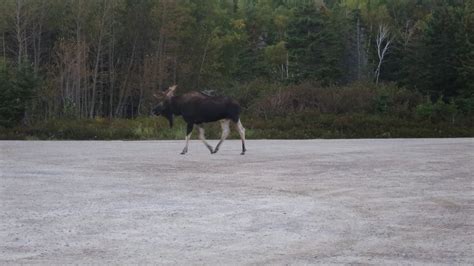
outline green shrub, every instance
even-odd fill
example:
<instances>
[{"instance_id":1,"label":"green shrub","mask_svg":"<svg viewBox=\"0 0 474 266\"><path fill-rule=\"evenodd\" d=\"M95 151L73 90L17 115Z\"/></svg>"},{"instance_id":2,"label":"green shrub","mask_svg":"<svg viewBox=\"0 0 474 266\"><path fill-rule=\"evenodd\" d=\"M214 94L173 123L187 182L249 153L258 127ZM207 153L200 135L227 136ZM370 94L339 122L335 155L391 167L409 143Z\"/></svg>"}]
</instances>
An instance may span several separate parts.
<instances>
[{"instance_id":1,"label":"green shrub","mask_svg":"<svg viewBox=\"0 0 474 266\"><path fill-rule=\"evenodd\" d=\"M18 67L17 71L12 71L9 67L6 62L0 61L0 126L11 127L18 124L24 117L27 105L33 94L34 89L38 86L39 82L34 75L32 69L26 63Z\"/></svg>"},{"instance_id":2,"label":"green shrub","mask_svg":"<svg viewBox=\"0 0 474 266\"><path fill-rule=\"evenodd\" d=\"M447 122L432 123L427 120L422 121L414 119L408 119L395 116L378 115L356 114L323 114L311 112L303 112L290 114L286 116L276 116L270 117L266 120L255 118L244 118L243 122L247 129L252 131L252 138L287 138L291 139L304 138L386 138L390 137L394 138L401 137L463 137L474 136L474 128L472 124L466 124L462 123L454 124Z\"/></svg>"},{"instance_id":3,"label":"green shrub","mask_svg":"<svg viewBox=\"0 0 474 266\"><path fill-rule=\"evenodd\" d=\"M417 106L416 109L416 114L419 118L423 119L427 119L431 120L434 113L434 107L432 102L430 101L425 103L424 103Z\"/></svg>"},{"instance_id":4,"label":"green shrub","mask_svg":"<svg viewBox=\"0 0 474 266\"><path fill-rule=\"evenodd\" d=\"M324 114L353 114L357 113L374 114L387 114L407 118L413 117L413 114L416 107L422 100L422 96L417 92L398 87L394 84L383 84L376 86L371 83L358 82L344 86L336 86L322 87L318 85L307 83L282 87L277 90L263 95L261 99L255 102L250 109L250 112L266 118L276 115L282 115L290 113L309 111L318 112Z\"/></svg>"},{"instance_id":5,"label":"green shrub","mask_svg":"<svg viewBox=\"0 0 474 266\"><path fill-rule=\"evenodd\" d=\"M417 106L416 111L418 118L428 120L432 122L449 121L453 123L458 112L458 108L455 102L452 100L448 103L443 101L441 96L436 102L432 102L429 98L425 103L423 103Z\"/></svg>"},{"instance_id":6,"label":"green shrub","mask_svg":"<svg viewBox=\"0 0 474 266\"><path fill-rule=\"evenodd\" d=\"M302 111L280 116L272 116L265 119L261 117L246 115L242 117L242 121L247 130L247 139L297 139L320 138L372 138L403 137L474 137L474 125L468 122L456 120L454 124L450 121L439 121L433 124L430 120L410 119L378 114L322 114L316 111ZM26 127L0 128L0 139L74 139L78 140L141 139L184 139L186 125L182 119L176 119L174 128L169 128L167 121L161 118L147 117L143 117L135 119L82 119L78 120L62 119L51 120ZM220 139L220 127L218 123L205 124L207 139ZM240 138L235 130L231 130L230 138L236 139ZM198 135L195 131L192 138L196 139Z\"/></svg>"},{"instance_id":7,"label":"green shrub","mask_svg":"<svg viewBox=\"0 0 474 266\"><path fill-rule=\"evenodd\" d=\"M458 109L462 114L470 116L474 115L474 97L470 97L472 98L459 98L454 100L454 101L458 107Z\"/></svg>"},{"instance_id":8,"label":"green shrub","mask_svg":"<svg viewBox=\"0 0 474 266\"><path fill-rule=\"evenodd\" d=\"M245 109L251 106L262 97L266 95L274 93L282 89L282 85L277 83L271 82L267 80L263 79L257 79L248 83L235 85L227 88L222 89L222 94L233 98L237 100L241 106Z\"/></svg>"},{"instance_id":9,"label":"green shrub","mask_svg":"<svg viewBox=\"0 0 474 266\"><path fill-rule=\"evenodd\" d=\"M405 118L413 117L413 114L416 108L422 101L422 95L418 92L406 89L407 88L399 87L393 83L384 83L386 84L381 84L375 88L377 93L374 104L376 112L382 114L387 114Z\"/></svg>"},{"instance_id":10,"label":"green shrub","mask_svg":"<svg viewBox=\"0 0 474 266\"><path fill-rule=\"evenodd\" d=\"M34 124L28 127L17 129L17 132L21 132L18 138L25 138L25 136L35 136L41 139L71 139L75 140L90 139L110 140L113 139L180 139L184 138L185 130L185 126L183 121L178 120L173 128L169 128L168 124L166 120L152 117L142 117L134 119L114 119L112 120L100 118L92 119L56 119ZM10 140L13 137L9 135Z\"/></svg>"}]
</instances>

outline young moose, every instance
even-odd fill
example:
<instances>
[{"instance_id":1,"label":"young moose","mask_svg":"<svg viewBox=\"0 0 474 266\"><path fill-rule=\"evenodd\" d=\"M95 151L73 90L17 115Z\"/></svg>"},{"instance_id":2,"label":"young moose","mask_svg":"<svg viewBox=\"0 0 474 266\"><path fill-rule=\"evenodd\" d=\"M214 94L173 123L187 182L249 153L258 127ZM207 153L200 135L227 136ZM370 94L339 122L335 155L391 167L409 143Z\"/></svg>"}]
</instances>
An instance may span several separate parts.
<instances>
[{"instance_id":1,"label":"young moose","mask_svg":"<svg viewBox=\"0 0 474 266\"><path fill-rule=\"evenodd\" d=\"M154 95L159 101L158 105L152 110L152 114L164 116L169 122L171 128L173 125L173 115L181 115L187 124L186 144L181 154L186 154L188 150L188 145L194 125L198 127L199 133L199 137L212 154L217 152L220 146L230 133L229 125L230 121L234 122L241 138L242 144L242 150L241 154L244 155L246 151L245 144L245 130L241 123L239 118L241 109L239 104L234 100L227 97L216 97L208 96L199 92L189 92L180 96L174 96L177 86L175 85L164 92L160 92ZM222 131L220 140L214 150L211 145L206 142L202 123L213 122L220 121Z\"/></svg>"}]
</instances>

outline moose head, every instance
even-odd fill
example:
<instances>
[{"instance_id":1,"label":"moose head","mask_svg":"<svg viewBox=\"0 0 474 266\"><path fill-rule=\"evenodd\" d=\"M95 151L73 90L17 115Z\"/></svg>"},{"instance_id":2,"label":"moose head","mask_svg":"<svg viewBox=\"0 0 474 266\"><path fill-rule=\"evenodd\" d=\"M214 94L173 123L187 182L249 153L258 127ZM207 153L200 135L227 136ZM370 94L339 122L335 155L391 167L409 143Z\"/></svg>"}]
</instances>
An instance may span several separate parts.
<instances>
[{"instance_id":1,"label":"moose head","mask_svg":"<svg viewBox=\"0 0 474 266\"><path fill-rule=\"evenodd\" d=\"M173 127L173 114L171 106L171 99L174 95L177 85L173 85L163 92L159 91L159 92L153 94L153 96L157 99L158 103L157 104L152 110L152 115L156 115L157 116L161 115L165 117L169 122L170 127Z\"/></svg>"}]
</instances>

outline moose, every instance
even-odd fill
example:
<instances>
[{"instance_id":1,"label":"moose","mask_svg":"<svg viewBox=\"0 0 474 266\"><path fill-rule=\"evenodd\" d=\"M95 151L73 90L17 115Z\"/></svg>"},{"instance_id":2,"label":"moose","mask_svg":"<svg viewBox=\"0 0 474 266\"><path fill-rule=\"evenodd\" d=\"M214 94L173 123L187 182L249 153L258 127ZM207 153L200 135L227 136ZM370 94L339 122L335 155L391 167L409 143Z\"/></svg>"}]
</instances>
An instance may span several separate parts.
<instances>
[{"instance_id":1,"label":"moose","mask_svg":"<svg viewBox=\"0 0 474 266\"><path fill-rule=\"evenodd\" d=\"M157 116L161 115L167 119L170 127L173 127L173 120L174 116L182 116L187 125L186 138L185 136L186 144L181 154L186 154L188 150L188 144L195 124L199 131L199 138L209 150L212 154L217 153L221 145L228 136L230 132L230 122L234 123L242 142L242 150L241 155L244 155L246 151L245 144L245 129L240 120L240 116L241 108L237 101L227 97L217 96L209 96L200 92L192 91L179 96L175 96L177 84L168 88L166 91L153 94L158 101L158 105L152 110L152 114ZM221 126L221 137L215 149L206 141L202 124L219 121Z\"/></svg>"}]
</instances>

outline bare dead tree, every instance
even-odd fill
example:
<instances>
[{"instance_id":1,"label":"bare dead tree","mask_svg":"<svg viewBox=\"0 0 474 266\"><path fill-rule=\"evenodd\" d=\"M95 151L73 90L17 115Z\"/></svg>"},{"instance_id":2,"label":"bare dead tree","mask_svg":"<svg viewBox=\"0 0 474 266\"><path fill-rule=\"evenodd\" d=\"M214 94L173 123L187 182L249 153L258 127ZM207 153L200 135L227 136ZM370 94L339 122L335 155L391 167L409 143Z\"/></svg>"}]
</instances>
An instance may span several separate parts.
<instances>
[{"instance_id":1,"label":"bare dead tree","mask_svg":"<svg viewBox=\"0 0 474 266\"><path fill-rule=\"evenodd\" d=\"M379 27L376 38L376 44L378 59L378 63L377 67L375 71L376 84L378 84L381 67L381 66L391 44L393 39L390 35L389 29L387 25L381 24Z\"/></svg>"},{"instance_id":2,"label":"bare dead tree","mask_svg":"<svg viewBox=\"0 0 474 266\"><path fill-rule=\"evenodd\" d=\"M83 110L85 109L84 106L85 101L84 100L85 96L82 89L83 85L82 80L82 62L84 57L83 54L85 50L81 44L84 42L82 37L83 13L83 2L80 0L75 1L74 12L75 32L76 42L75 49L76 60L73 78L73 82L76 89L74 91L74 98L73 102L79 107L76 110L78 115L82 117Z\"/></svg>"},{"instance_id":3,"label":"bare dead tree","mask_svg":"<svg viewBox=\"0 0 474 266\"><path fill-rule=\"evenodd\" d=\"M109 118L112 118L113 116L114 93L116 80L115 65L116 64L115 59L115 19L114 12L111 12L111 16L110 31L111 35L109 39L109 44L108 67L109 71L108 75L109 79L108 81L109 85ZM113 6L114 2L112 2Z\"/></svg>"},{"instance_id":4,"label":"bare dead tree","mask_svg":"<svg viewBox=\"0 0 474 266\"><path fill-rule=\"evenodd\" d=\"M17 46L17 62L19 66L24 58L25 58L27 51L25 28L27 24L26 19L27 18L26 14L26 3L22 0L17 0L15 3L15 31Z\"/></svg>"},{"instance_id":5,"label":"bare dead tree","mask_svg":"<svg viewBox=\"0 0 474 266\"><path fill-rule=\"evenodd\" d=\"M361 78L361 41L360 22L360 15L358 15L357 18L356 28L357 38L357 80L360 80Z\"/></svg>"},{"instance_id":6,"label":"bare dead tree","mask_svg":"<svg viewBox=\"0 0 474 266\"><path fill-rule=\"evenodd\" d=\"M5 36L5 32L3 32L2 35L3 53L3 60L5 63L6 59L6 51Z\"/></svg>"},{"instance_id":7,"label":"bare dead tree","mask_svg":"<svg viewBox=\"0 0 474 266\"><path fill-rule=\"evenodd\" d=\"M198 87L199 89L200 83L200 79L203 71L204 65L208 51L210 42L212 37L212 36L213 35L209 36L206 42L205 48L204 49L202 58L197 78L196 87Z\"/></svg>"},{"instance_id":8,"label":"bare dead tree","mask_svg":"<svg viewBox=\"0 0 474 266\"><path fill-rule=\"evenodd\" d=\"M118 116L122 114L125 103L125 99L128 97L129 91L128 83L130 78L131 71L135 60L135 56L137 44L137 40L138 36L135 36L134 39L131 54L124 79L122 83L122 85L119 90L119 93L117 105L115 109L115 116Z\"/></svg>"},{"instance_id":9,"label":"bare dead tree","mask_svg":"<svg viewBox=\"0 0 474 266\"><path fill-rule=\"evenodd\" d=\"M102 15L100 19L99 26L98 42L97 47L96 56L93 73L92 89L92 93L91 97L89 117L93 118L95 109L96 101L98 72L99 68L99 63L101 58L102 46L102 42L104 35L105 26L106 18L108 11L108 2L109 1L105 0L103 2L103 6Z\"/></svg>"},{"instance_id":10,"label":"bare dead tree","mask_svg":"<svg viewBox=\"0 0 474 266\"><path fill-rule=\"evenodd\" d=\"M413 21L409 19L407 19L404 27L404 31L402 31L401 36L403 40L404 45L404 49L406 49L411 40L413 36L416 32L419 25L419 21Z\"/></svg>"},{"instance_id":11,"label":"bare dead tree","mask_svg":"<svg viewBox=\"0 0 474 266\"><path fill-rule=\"evenodd\" d=\"M158 58L158 79L159 77L158 83L159 89L163 89L164 76L165 66L165 59L166 53L165 49L166 49L165 41L167 37L166 22L167 24L167 12L168 2L164 1L162 6L161 21L161 26L159 35L158 46L158 54L157 52Z\"/></svg>"},{"instance_id":12,"label":"bare dead tree","mask_svg":"<svg viewBox=\"0 0 474 266\"><path fill-rule=\"evenodd\" d=\"M35 21L32 27L33 32L31 33L32 40L31 40L33 48L33 61L34 73L37 75L40 67L42 54L42 44L43 26L45 21L47 10L47 0L40 0L36 5L34 12L34 17Z\"/></svg>"}]
</instances>

